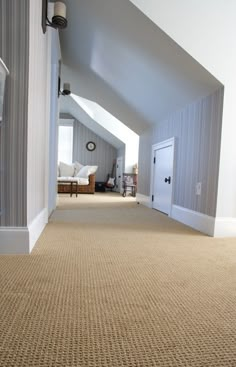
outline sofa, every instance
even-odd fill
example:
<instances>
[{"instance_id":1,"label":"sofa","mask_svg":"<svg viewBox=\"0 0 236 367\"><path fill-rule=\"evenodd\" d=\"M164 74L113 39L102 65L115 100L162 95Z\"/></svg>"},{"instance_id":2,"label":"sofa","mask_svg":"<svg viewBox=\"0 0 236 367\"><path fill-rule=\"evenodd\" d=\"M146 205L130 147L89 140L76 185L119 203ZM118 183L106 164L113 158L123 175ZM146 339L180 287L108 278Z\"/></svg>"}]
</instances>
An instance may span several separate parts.
<instances>
[{"instance_id":1,"label":"sofa","mask_svg":"<svg viewBox=\"0 0 236 367\"><path fill-rule=\"evenodd\" d=\"M92 194L94 194L95 190L95 174L90 174L88 178L88 184L84 184L77 180L78 185L77 188L77 193ZM69 193L71 192L71 188L70 181L75 179L75 177L68 177L67 179L63 177L64 178L60 177L58 179L58 193ZM72 193L75 193L76 191L76 187L74 184L72 187ZM66 180L68 180L68 183L66 183Z\"/></svg>"},{"instance_id":2,"label":"sofa","mask_svg":"<svg viewBox=\"0 0 236 367\"><path fill-rule=\"evenodd\" d=\"M57 186L58 188L57 193L76 193L76 189L78 193L91 194L95 194L95 173L98 167L96 166L85 166L77 162L71 164L67 164L63 162L60 162L58 168Z\"/></svg>"}]
</instances>

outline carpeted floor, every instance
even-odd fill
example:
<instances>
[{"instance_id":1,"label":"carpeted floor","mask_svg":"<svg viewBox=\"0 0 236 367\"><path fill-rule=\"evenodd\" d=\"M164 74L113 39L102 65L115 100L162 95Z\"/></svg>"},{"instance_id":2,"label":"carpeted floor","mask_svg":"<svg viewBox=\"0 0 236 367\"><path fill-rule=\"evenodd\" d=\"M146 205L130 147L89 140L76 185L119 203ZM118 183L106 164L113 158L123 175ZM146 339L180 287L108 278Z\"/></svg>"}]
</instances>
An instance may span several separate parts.
<instances>
[{"instance_id":1,"label":"carpeted floor","mask_svg":"<svg viewBox=\"0 0 236 367\"><path fill-rule=\"evenodd\" d=\"M132 198L106 193L106 203L102 200L103 194L81 195L76 198L60 197L58 210L52 215L51 220L30 256L0 256L0 367L174 367L236 367L236 239L212 239L188 228L155 211L136 204Z\"/></svg>"}]
</instances>

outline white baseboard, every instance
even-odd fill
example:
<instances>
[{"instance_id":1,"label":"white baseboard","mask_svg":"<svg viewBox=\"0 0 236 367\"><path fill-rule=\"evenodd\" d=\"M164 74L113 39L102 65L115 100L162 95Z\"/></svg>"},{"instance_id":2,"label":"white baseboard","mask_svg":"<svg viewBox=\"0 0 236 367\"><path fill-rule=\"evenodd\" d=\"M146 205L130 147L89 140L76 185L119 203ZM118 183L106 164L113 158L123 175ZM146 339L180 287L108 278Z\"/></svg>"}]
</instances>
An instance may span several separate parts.
<instances>
[{"instance_id":1,"label":"white baseboard","mask_svg":"<svg viewBox=\"0 0 236 367\"><path fill-rule=\"evenodd\" d=\"M48 220L47 209L43 209L33 221L32 221L28 227L0 227L0 254L29 254L32 250L35 244L43 230Z\"/></svg>"},{"instance_id":2,"label":"white baseboard","mask_svg":"<svg viewBox=\"0 0 236 367\"><path fill-rule=\"evenodd\" d=\"M139 193L137 193L136 196L136 201L143 205L148 206L146 207L151 208L151 201L149 196L143 195Z\"/></svg>"},{"instance_id":3,"label":"white baseboard","mask_svg":"<svg viewBox=\"0 0 236 367\"><path fill-rule=\"evenodd\" d=\"M45 207L29 225L28 227L29 231L29 246L30 252L31 252L34 246L48 221L48 212L46 208Z\"/></svg>"},{"instance_id":4,"label":"white baseboard","mask_svg":"<svg viewBox=\"0 0 236 367\"><path fill-rule=\"evenodd\" d=\"M214 237L236 237L236 218L230 217L216 217L215 220L215 224Z\"/></svg>"},{"instance_id":5,"label":"white baseboard","mask_svg":"<svg viewBox=\"0 0 236 367\"><path fill-rule=\"evenodd\" d=\"M28 254L30 253L29 244L29 232L27 227L0 227L0 254Z\"/></svg>"},{"instance_id":6,"label":"white baseboard","mask_svg":"<svg viewBox=\"0 0 236 367\"><path fill-rule=\"evenodd\" d=\"M215 220L215 218L198 212L187 209L186 208L175 205L172 206L171 214L170 216L174 219L193 228L210 236L214 236Z\"/></svg>"}]
</instances>

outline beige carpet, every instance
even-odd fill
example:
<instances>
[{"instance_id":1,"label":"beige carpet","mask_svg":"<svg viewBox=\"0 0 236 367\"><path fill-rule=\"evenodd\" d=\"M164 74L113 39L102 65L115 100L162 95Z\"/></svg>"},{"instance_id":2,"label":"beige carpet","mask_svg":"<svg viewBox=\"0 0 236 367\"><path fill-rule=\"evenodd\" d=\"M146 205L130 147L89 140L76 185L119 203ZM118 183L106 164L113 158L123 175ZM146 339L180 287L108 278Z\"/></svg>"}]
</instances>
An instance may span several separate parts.
<instances>
[{"instance_id":1,"label":"beige carpet","mask_svg":"<svg viewBox=\"0 0 236 367\"><path fill-rule=\"evenodd\" d=\"M53 215L50 222L30 256L0 256L0 367L6 367L179 367L211 367L236 366L236 239L212 239L169 219L165 216L135 203L131 197L123 198L118 195L105 193L107 203L102 203L102 195L81 195L77 198L60 197L59 208ZM92 200L97 200L97 207Z\"/></svg>"}]
</instances>

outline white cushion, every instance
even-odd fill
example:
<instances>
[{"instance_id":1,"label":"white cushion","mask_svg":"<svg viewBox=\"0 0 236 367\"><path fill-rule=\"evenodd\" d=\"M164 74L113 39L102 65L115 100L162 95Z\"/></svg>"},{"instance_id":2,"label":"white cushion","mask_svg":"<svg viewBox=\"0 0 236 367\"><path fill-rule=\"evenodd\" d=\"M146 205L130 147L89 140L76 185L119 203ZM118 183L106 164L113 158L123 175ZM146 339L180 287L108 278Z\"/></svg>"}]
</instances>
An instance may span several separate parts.
<instances>
[{"instance_id":1,"label":"white cushion","mask_svg":"<svg viewBox=\"0 0 236 367\"><path fill-rule=\"evenodd\" d=\"M74 166L75 164L75 171L74 175L77 176L77 175L81 169L82 168L85 166L80 163L76 161L75 162Z\"/></svg>"},{"instance_id":2,"label":"white cushion","mask_svg":"<svg viewBox=\"0 0 236 367\"><path fill-rule=\"evenodd\" d=\"M68 176L60 176L62 177L58 177L57 180L59 182L69 182L71 181L76 182L77 180L77 178L70 176L72 177Z\"/></svg>"},{"instance_id":3,"label":"white cushion","mask_svg":"<svg viewBox=\"0 0 236 367\"><path fill-rule=\"evenodd\" d=\"M89 179L87 178L71 177L58 177L57 180L59 182L67 183L68 182L69 184L72 180L72 182L77 182L79 186L80 185L88 185L89 183Z\"/></svg>"},{"instance_id":4,"label":"white cushion","mask_svg":"<svg viewBox=\"0 0 236 367\"><path fill-rule=\"evenodd\" d=\"M75 165L73 164L68 164L61 162L59 163L60 175L61 176L66 177L70 176L70 177L74 176L75 169Z\"/></svg>"},{"instance_id":5,"label":"white cushion","mask_svg":"<svg viewBox=\"0 0 236 367\"><path fill-rule=\"evenodd\" d=\"M81 178L77 177L78 186L79 185L88 185L89 183L89 179L87 178Z\"/></svg>"},{"instance_id":6,"label":"white cushion","mask_svg":"<svg viewBox=\"0 0 236 367\"><path fill-rule=\"evenodd\" d=\"M76 177L85 178L89 178L87 177L91 174L94 174L97 170L98 166L91 166L85 165L87 166L82 167Z\"/></svg>"}]
</instances>

